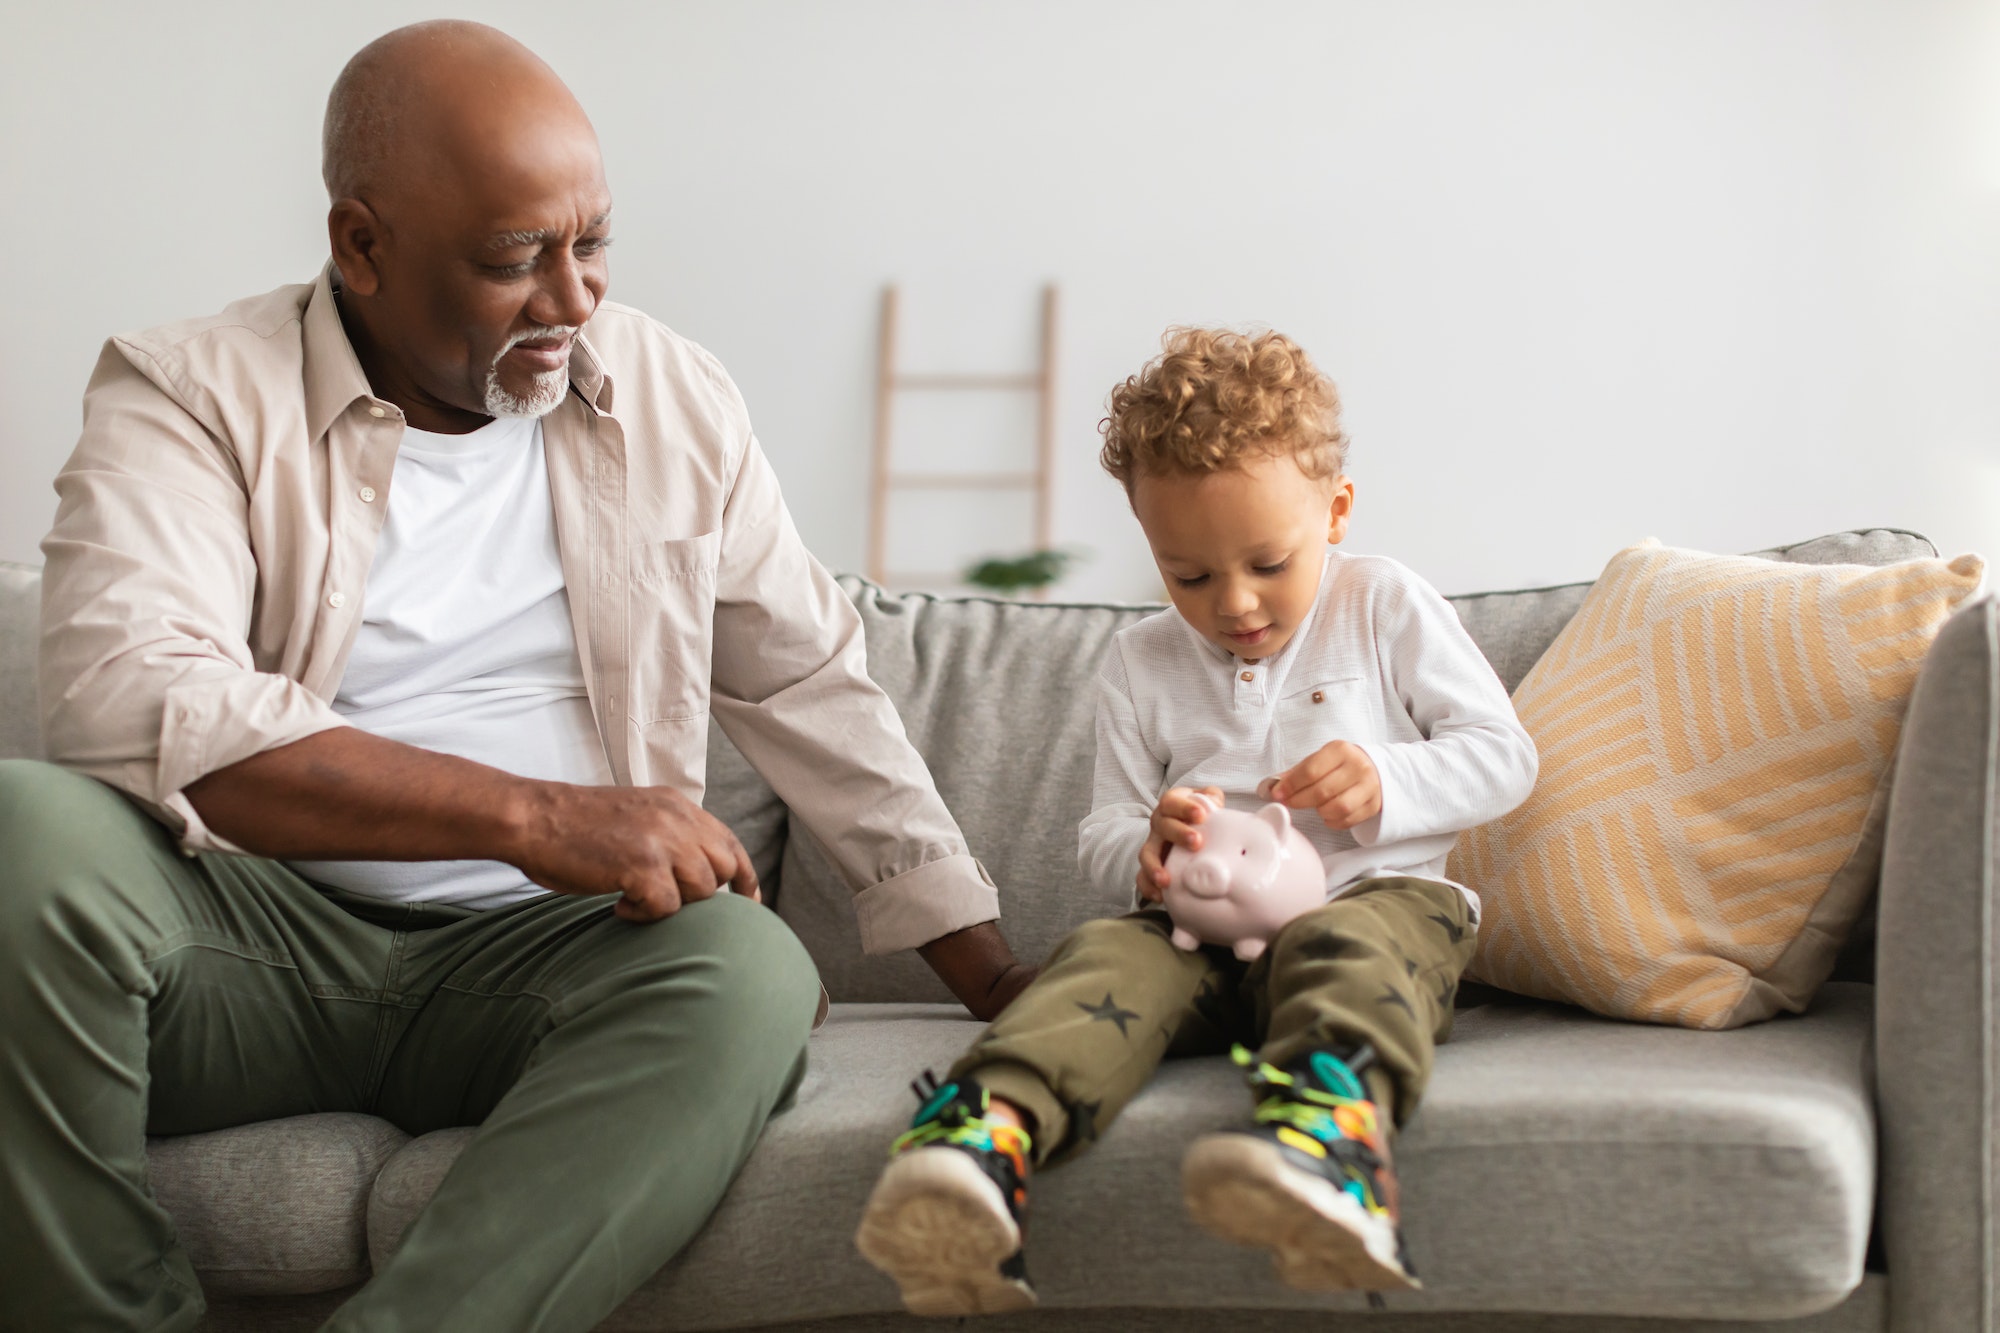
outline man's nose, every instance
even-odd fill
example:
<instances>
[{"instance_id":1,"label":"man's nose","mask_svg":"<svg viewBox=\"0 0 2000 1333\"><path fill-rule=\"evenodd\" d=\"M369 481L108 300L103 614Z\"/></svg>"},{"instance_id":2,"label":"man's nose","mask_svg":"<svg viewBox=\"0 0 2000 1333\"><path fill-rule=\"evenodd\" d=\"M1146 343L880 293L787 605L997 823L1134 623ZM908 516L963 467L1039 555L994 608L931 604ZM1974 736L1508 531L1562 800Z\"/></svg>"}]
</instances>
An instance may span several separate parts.
<instances>
[{"instance_id":1,"label":"man's nose","mask_svg":"<svg viewBox=\"0 0 2000 1333\"><path fill-rule=\"evenodd\" d=\"M574 255L566 255L542 268L543 277L535 301L526 313L538 324L560 327L580 327L590 319L602 297L602 291L595 288Z\"/></svg>"}]
</instances>

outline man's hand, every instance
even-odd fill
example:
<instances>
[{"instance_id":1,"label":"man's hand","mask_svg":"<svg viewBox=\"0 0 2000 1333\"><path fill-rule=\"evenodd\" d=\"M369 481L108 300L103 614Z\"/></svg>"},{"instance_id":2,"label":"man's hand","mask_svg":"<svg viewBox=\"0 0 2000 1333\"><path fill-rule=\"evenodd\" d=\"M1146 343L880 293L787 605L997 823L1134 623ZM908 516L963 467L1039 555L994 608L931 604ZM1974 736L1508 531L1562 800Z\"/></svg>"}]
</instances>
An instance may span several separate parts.
<instances>
[{"instance_id":1,"label":"man's hand","mask_svg":"<svg viewBox=\"0 0 2000 1333\"><path fill-rule=\"evenodd\" d=\"M677 793L663 788L627 788L534 784L522 832L500 857L521 869L533 882L559 893L579 895L619 894L614 913L628 922L651 922L671 915L684 905L711 897L724 886L756 902L762 899L751 860L733 833L715 817Z\"/></svg>"},{"instance_id":2,"label":"man's hand","mask_svg":"<svg viewBox=\"0 0 2000 1333\"><path fill-rule=\"evenodd\" d=\"M1137 891L1141 901L1161 901L1170 878L1165 868L1165 860L1170 846L1179 845L1190 851L1198 851L1203 839L1198 827L1206 818L1209 808L1198 798L1205 795L1219 805L1224 799L1221 789L1211 786L1197 790L1183 787L1171 788L1162 795L1151 816L1149 836L1140 852Z\"/></svg>"},{"instance_id":3,"label":"man's hand","mask_svg":"<svg viewBox=\"0 0 2000 1333\"><path fill-rule=\"evenodd\" d=\"M990 1022L1034 979L1039 969L1018 962L995 922L987 922L948 934L918 948L922 957L975 1017Z\"/></svg>"},{"instance_id":4,"label":"man's hand","mask_svg":"<svg viewBox=\"0 0 2000 1333\"><path fill-rule=\"evenodd\" d=\"M1315 809L1330 829L1349 829L1381 813L1382 797L1379 773L1363 748L1347 741L1333 741L1320 748L1285 773L1262 784L1263 795L1292 809Z\"/></svg>"}]
</instances>

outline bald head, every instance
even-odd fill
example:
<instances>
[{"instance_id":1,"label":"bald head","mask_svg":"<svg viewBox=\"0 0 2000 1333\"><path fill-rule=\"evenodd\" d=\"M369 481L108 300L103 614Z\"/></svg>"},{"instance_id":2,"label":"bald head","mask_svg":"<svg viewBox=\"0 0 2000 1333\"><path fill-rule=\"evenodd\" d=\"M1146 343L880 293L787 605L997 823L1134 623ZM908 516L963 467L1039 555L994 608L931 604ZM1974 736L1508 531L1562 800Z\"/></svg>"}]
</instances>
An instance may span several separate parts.
<instances>
[{"instance_id":1,"label":"bald head","mask_svg":"<svg viewBox=\"0 0 2000 1333\"><path fill-rule=\"evenodd\" d=\"M591 132L582 108L552 69L524 45L494 27L463 20L436 20L399 28L366 45L344 66L329 95L323 128L322 175L331 199L377 197L402 188L415 176L478 168L466 155L513 122L529 118L546 127L552 120Z\"/></svg>"}]
</instances>

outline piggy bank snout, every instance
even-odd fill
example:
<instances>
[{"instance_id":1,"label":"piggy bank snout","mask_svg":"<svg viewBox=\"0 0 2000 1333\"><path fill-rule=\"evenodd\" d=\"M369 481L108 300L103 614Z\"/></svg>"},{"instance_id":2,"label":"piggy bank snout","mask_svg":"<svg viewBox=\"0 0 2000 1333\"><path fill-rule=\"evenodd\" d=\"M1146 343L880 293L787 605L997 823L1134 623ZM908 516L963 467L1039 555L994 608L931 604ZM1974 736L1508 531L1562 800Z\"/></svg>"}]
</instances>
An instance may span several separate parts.
<instances>
[{"instance_id":1,"label":"piggy bank snout","mask_svg":"<svg viewBox=\"0 0 2000 1333\"><path fill-rule=\"evenodd\" d=\"M1205 898L1220 898L1226 896L1230 887L1230 875L1221 857L1213 854L1193 856L1180 867L1178 877L1180 885L1195 896Z\"/></svg>"}]
</instances>

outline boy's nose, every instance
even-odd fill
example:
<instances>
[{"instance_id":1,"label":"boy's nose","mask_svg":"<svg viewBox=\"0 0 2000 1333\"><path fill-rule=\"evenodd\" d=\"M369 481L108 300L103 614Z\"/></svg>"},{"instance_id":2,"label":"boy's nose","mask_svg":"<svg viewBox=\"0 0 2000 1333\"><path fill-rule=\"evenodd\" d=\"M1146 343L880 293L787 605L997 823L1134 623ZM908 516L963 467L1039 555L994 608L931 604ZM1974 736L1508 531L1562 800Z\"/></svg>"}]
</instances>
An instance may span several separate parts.
<instances>
[{"instance_id":1,"label":"boy's nose","mask_svg":"<svg viewBox=\"0 0 2000 1333\"><path fill-rule=\"evenodd\" d=\"M1239 618L1248 615L1256 609L1257 601L1255 593L1250 589L1242 585L1229 585L1222 589L1218 603L1218 612L1226 617Z\"/></svg>"}]
</instances>

